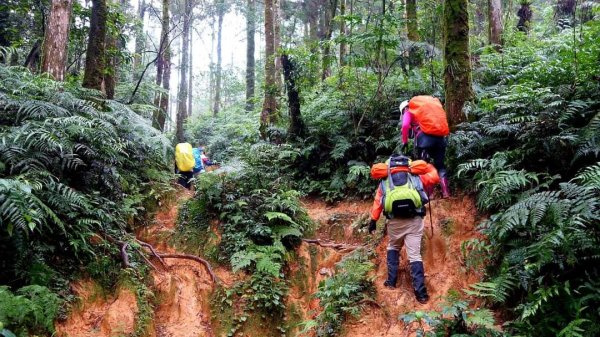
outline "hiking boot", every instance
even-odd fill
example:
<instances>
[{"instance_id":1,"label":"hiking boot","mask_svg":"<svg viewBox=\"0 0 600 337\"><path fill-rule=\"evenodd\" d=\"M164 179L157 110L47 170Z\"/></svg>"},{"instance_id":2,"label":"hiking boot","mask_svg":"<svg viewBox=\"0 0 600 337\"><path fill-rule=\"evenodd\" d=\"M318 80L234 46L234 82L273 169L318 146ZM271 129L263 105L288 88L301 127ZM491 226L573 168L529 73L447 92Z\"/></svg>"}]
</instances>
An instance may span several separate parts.
<instances>
[{"instance_id":1,"label":"hiking boot","mask_svg":"<svg viewBox=\"0 0 600 337\"><path fill-rule=\"evenodd\" d=\"M410 263L410 267L413 286L415 296L418 302L423 304L427 302L429 298L425 284L425 278L423 265L422 261L416 261Z\"/></svg>"},{"instance_id":2,"label":"hiking boot","mask_svg":"<svg viewBox=\"0 0 600 337\"><path fill-rule=\"evenodd\" d=\"M428 303L429 299L429 296L426 296L422 297L417 297L416 299L420 304L424 304Z\"/></svg>"},{"instance_id":3,"label":"hiking boot","mask_svg":"<svg viewBox=\"0 0 600 337\"><path fill-rule=\"evenodd\" d=\"M384 286L391 288L395 288L397 281L397 276L399 265L399 251L395 250L387 250L387 266L388 274L387 279L384 283Z\"/></svg>"}]
</instances>

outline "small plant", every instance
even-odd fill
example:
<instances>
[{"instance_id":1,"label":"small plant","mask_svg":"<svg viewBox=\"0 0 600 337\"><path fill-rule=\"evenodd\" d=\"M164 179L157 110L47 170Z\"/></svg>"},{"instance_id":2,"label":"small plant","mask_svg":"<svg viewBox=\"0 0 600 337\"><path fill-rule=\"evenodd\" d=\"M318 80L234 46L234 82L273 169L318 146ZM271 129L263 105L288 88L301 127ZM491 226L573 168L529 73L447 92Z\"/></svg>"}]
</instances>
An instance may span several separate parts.
<instances>
[{"instance_id":1,"label":"small plant","mask_svg":"<svg viewBox=\"0 0 600 337\"><path fill-rule=\"evenodd\" d=\"M32 285L21 288L14 294L5 286L0 287L0 320L3 326L0 330L5 337L11 336L11 329L19 337L29 336L30 334L47 333L54 333L54 321L62 304L62 300L55 294L45 287L35 285Z\"/></svg>"},{"instance_id":2,"label":"small plant","mask_svg":"<svg viewBox=\"0 0 600 337\"><path fill-rule=\"evenodd\" d=\"M451 290L446 298L445 303L440 306L440 311L432 311L428 312L420 311L410 312L399 317L408 327L414 329L416 336L423 337L464 336L477 336L496 337L507 336L495 327L495 320L492 312L488 309L473 309L469 307L468 302L461 300L457 292Z\"/></svg>"},{"instance_id":3,"label":"small plant","mask_svg":"<svg viewBox=\"0 0 600 337\"><path fill-rule=\"evenodd\" d=\"M362 250L357 250L346 256L335 267L336 271L335 275L321 282L315 295L320 301L320 305L323 309L314 321L305 322L302 333L305 333L315 328L318 336L333 336L337 333L347 316L358 316L363 302L371 299L374 291L374 287L372 281L367 274L375 267L369 260L369 253Z\"/></svg>"}]
</instances>

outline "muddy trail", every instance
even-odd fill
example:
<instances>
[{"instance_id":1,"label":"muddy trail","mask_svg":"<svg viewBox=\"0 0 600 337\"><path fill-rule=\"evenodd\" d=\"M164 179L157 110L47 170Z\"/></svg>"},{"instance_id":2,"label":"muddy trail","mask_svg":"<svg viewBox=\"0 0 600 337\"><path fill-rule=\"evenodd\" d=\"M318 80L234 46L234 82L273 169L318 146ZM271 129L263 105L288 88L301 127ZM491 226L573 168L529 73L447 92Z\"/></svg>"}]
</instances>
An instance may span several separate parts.
<instances>
[{"instance_id":1,"label":"muddy trail","mask_svg":"<svg viewBox=\"0 0 600 337\"><path fill-rule=\"evenodd\" d=\"M375 247L376 255L372 278L376 288L376 294L371 303L365 304L359 318L348 317L343 327L340 336L409 336L413 334L398 317L413 310L437 310L450 289L460 290L477 281L478 275L464 271L460 248L463 241L477 236L474 226L479 221L473 200L467 196L449 199L432 201L433 217L426 216L423 255L426 272L426 282L431 300L424 306L414 299L406 254L402 251L398 289L391 290L382 286L386 276L386 252L387 238L380 233L370 236L357 225L365 222L371 205L371 201L343 201L331 206L321 200L307 199L302 202L317 225L315 236L323 245L304 242L296 249L296 260L289 263L290 289L286 303L286 320L294 316L294 321L314 319L320 311L319 302L314 296L320 282L335 273L335 266L350 250L343 247L367 246ZM57 337L107 337L130 336L169 337L222 336L212 324L220 317L211 317L211 296L216 288L206 268L196 261L181 259L164 259L165 267L158 260L151 259L156 268L151 273L150 287L154 294L153 307L144 329L139 331L139 312L136 292L125 285L118 287L113 295L100 295L98 286L91 280L82 280L72 285L72 290L79 299L79 304L73 307L67 320L57 324ZM171 254L179 253L167 241L176 231L177 205L170 205L157 214L153 225L136 233L137 238L153 245L159 252ZM227 288L244 275L234 275L224 267L213 266L222 287ZM290 330L288 336L296 336L300 328ZM179 201L189 198L190 194L182 194ZM248 332L242 336L259 336Z\"/></svg>"}]
</instances>

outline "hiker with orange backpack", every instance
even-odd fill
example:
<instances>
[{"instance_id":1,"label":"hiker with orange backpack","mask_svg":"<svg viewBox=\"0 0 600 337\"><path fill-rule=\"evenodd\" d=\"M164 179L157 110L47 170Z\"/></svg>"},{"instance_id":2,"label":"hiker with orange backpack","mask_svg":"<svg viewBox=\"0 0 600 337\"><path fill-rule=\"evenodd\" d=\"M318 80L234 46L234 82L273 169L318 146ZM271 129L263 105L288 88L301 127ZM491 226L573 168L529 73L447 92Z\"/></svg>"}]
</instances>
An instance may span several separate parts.
<instances>
[{"instance_id":1,"label":"hiker with orange backpack","mask_svg":"<svg viewBox=\"0 0 600 337\"><path fill-rule=\"evenodd\" d=\"M439 182L439 177L434 166L421 160L411 162L408 157L401 155L392 155L385 164L375 164L371 170L371 176L376 179L382 179L378 187L371 211L371 219L368 230L373 233L382 212L387 217L387 233L389 237L387 249L387 278L383 285L389 288L395 288L397 282L401 248L405 244L409 262L414 292L417 301L423 304L427 302L429 298L425 283L425 276L421 253L421 244L424 228L425 204L429 202L425 189L432 187Z\"/></svg>"},{"instance_id":2,"label":"hiker with orange backpack","mask_svg":"<svg viewBox=\"0 0 600 337\"><path fill-rule=\"evenodd\" d=\"M450 134L446 114L439 99L431 96L416 96L411 99L400 104L401 120L402 148L402 152L406 153L408 149L408 145L409 133L414 137L414 143L415 153L418 158L424 158L428 156L439 173L442 192L442 196L446 198L450 196L449 185L445 164L444 164L447 142L446 136Z\"/></svg>"}]
</instances>

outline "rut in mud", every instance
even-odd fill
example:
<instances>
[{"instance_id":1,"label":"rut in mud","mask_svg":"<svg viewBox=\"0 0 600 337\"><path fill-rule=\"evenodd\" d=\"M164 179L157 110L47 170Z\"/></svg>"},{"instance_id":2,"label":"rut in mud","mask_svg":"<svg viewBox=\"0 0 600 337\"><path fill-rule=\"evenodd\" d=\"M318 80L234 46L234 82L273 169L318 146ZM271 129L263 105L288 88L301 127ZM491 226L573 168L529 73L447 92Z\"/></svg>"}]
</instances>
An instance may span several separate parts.
<instances>
[{"instance_id":1,"label":"rut in mud","mask_svg":"<svg viewBox=\"0 0 600 337\"><path fill-rule=\"evenodd\" d=\"M210 307L210 295L214 287L211 277L203 266L193 261L181 259L164 259L167 268L162 268L159 261L152 259L153 264L158 268L151 272L152 288L157 303L152 314L151 322L142 335L150 337L183 337L214 336L211 326ZM66 322L57 325L58 337L103 337L132 336L136 326L137 300L132 291L120 286L116 296L95 296L94 286L92 280L87 280L73 286L74 293L80 298L81 305L75 308ZM156 215L155 224L137 233L138 239L150 243L160 252L169 254L178 253L167 244L167 238L174 233L177 214L177 205L171 205ZM191 196L185 193L181 199L186 199ZM216 272L222 274L222 269Z\"/></svg>"},{"instance_id":2,"label":"rut in mud","mask_svg":"<svg viewBox=\"0 0 600 337\"><path fill-rule=\"evenodd\" d=\"M372 238L351 225L365 220L371 205L371 201L344 201L332 206L318 200L305 200L304 204L310 216L318 225L315 237L325 242L332 242L354 246L365 245L376 241L375 269L373 275L376 291L374 302L365 304L360 318L348 318L340 334L344 336L407 336L412 334L398 318L401 314L417 310L435 310L450 289L460 290L479 280L476 274L465 272L461 262L460 246L463 241L478 236L473 226L479 221L473 201L468 196L450 199L432 201L433 221L426 217L423 258L426 270L426 282L431 299L428 304L422 305L415 301L412 291L407 259L404 250L402 254L398 288L393 291L382 286L386 276L386 252L387 238L377 234ZM170 337L218 336L211 325L211 295L215 287L206 269L194 261L175 259L165 259L168 268L162 268L156 260L157 269L151 272L151 287L157 299L150 325L143 336ZM85 280L73 285L74 292L81 298L81 304L74 309L66 322L57 325L58 337L98 337L131 336L136 326L137 304L135 294L124 286L117 289L115 295L104 297L94 295L93 281ZM290 263L289 277L292 281L287 301L287 308L293 308L297 320L313 319L321 310L318 300L313 296L320 282L333 274L335 266L348 251L303 242L296 250L297 260ZM139 239L150 243L163 253L177 253L167 242L167 238L174 234L178 208L175 204L157 214L155 224L137 233ZM237 277L223 267L217 267L215 272L225 287L230 287ZM299 329L293 329L290 335L296 335Z\"/></svg>"}]
</instances>

